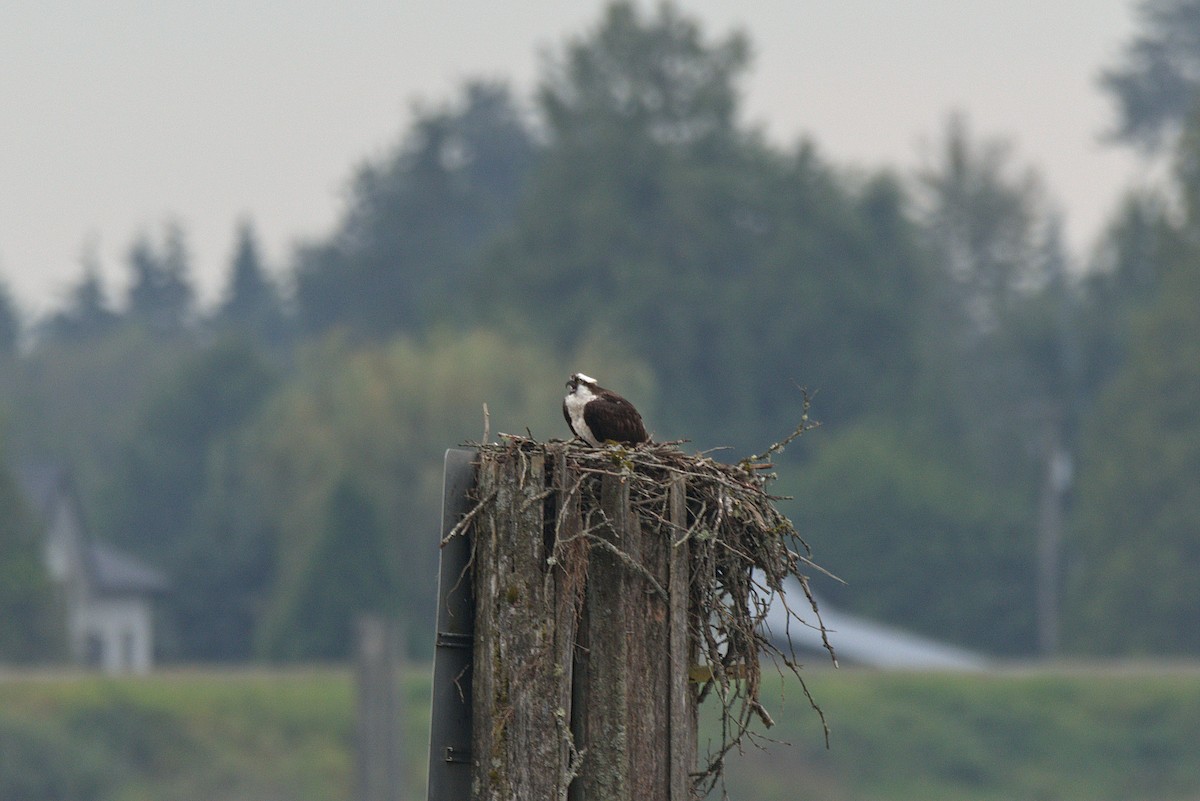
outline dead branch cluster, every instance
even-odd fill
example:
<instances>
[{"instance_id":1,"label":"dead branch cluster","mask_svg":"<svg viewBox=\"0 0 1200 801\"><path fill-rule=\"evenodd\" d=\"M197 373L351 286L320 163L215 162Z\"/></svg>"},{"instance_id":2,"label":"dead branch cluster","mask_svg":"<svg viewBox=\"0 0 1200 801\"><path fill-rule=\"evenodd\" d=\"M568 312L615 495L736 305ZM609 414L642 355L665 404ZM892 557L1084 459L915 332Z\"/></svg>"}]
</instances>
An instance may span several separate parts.
<instances>
[{"instance_id":1,"label":"dead branch cluster","mask_svg":"<svg viewBox=\"0 0 1200 801\"><path fill-rule=\"evenodd\" d=\"M678 548L687 542L690 567L689 612L691 634L697 653L689 677L699 685L698 701L715 698L720 706L720 743L712 745L696 782L710 789L719 778L726 755L753 734L751 726L756 719L769 728L773 722L760 700L763 655L796 677L824 728L826 720L804 684L796 655L785 632L769 632L765 625L769 608L776 604L786 610L789 624L816 629L835 664L836 660L808 581L812 572L826 572L811 559L811 550L776 504L785 498L767 492L774 477L772 459L790 442L812 427L805 414L797 430L762 453L729 465L712 458L711 453L686 454L677 442L595 448L565 442L568 471L575 479L567 494L578 493L582 528L563 538L560 519L552 559L568 570L572 544L583 538L592 546L611 550L633 571L641 571L657 593L667 593L632 555L624 554L598 532L608 525L600 498L602 478L610 475L629 485L630 503L644 529L650 528ZM478 446L499 459L520 458L547 446L531 438L501 434L500 442ZM686 489L686 528L671 521L669 487L680 478ZM804 598L788 598L784 584L791 578L802 589ZM476 508L459 525L464 527L490 499L481 497Z\"/></svg>"}]
</instances>

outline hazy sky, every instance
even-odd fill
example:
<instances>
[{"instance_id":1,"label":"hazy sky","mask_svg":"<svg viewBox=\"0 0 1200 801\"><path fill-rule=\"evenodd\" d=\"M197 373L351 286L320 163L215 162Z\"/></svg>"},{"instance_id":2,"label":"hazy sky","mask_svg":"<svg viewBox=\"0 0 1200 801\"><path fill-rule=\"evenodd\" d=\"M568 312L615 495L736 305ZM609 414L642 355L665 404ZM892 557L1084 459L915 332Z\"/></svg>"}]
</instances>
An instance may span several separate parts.
<instances>
[{"instance_id":1,"label":"hazy sky","mask_svg":"<svg viewBox=\"0 0 1200 801\"><path fill-rule=\"evenodd\" d=\"M0 272L27 311L54 307L78 277L84 243L95 242L111 291L123 292L125 254L138 232L158 233L163 219L177 218L186 229L197 280L206 299L214 296L224 278L238 219L252 218L272 267L284 269L294 242L327 233L338 214L354 166L393 147L410 119L412 103L448 101L468 77L507 77L524 98L537 78L541 54L595 24L605 3L588 0L298 0L268 3L261 0L5 0L0 6ZM1089 246L1122 191L1142 180L1142 167L1128 151L1099 142L1113 120L1111 103L1096 87L1097 72L1114 61L1135 27L1131 0L680 0L677 5L702 21L711 39L738 27L748 33L756 53L745 88L744 117L785 145L807 133L835 164L910 168L920 163L952 110L964 110L976 135L1010 138L1019 161L1037 168L1066 214L1070 243L1080 254Z\"/></svg>"}]
</instances>

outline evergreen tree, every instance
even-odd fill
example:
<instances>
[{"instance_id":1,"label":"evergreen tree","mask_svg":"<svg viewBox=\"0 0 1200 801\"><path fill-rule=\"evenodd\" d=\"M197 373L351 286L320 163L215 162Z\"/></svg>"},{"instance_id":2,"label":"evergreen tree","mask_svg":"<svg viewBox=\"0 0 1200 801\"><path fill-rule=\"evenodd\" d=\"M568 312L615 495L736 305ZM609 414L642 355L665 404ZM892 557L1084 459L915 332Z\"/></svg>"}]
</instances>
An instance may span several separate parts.
<instances>
[{"instance_id":1,"label":"evergreen tree","mask_svg":"<svg viewBox=\"0 0 1200 801\"><path fill-rule=\"evenodd\" d=\"M1168 149L1183 128L1197 101L1197 89L1200 85L1200 0L1140 0L1137 7L1141 30L1126 49L1123 63L1104 72L1101 79L1102 86L1112 94L1118 106L1117 138L1152 153Z\"/></svg>"},{"instance_id":2,"label":"evergreen tree","mask_svg":"<svg viewBox=\"0 0 1200 801\"><path fill-rule=\"evenodd\" d=\"M497 84L469 83L457 107L422 112L396 152L381 161L365 165L354 179L347 211L331 241L305 247L299 255L296 273L296 296L301 323L310 333L341 326L370 337L381 337L397 331L420 331L461 305L470 268L482 243L509 220L534 157L534 145L506 88Z\"/></svg>"},{"instance_id":3,"label":"evergreen tree","mask_svg":"<svg viewBox=\"0 0 1200 801\"><path fill-rule=\"evenodd\" d=\"M1038 472L1031 467L1030 456L1040 452L1042 422L1047 410L1050 374L1032 369L1029 359L1037 348L1058 347L1052 342L1030 342L1024 329L1037 317L1058 313L1046 301L1046 293L1063 287L1066 259L1055 215L1049 210L1035 173L1015 167L1010 147L1001 140L974 140L964 118L951 117L936 162L920 174L922 223L937 277L919 308L923 323L921 353L922 374L915 412L950 449L965 451L967 463L978 466L981 480L1010 485ZM1055 338L1059 332L1043 325L1041 334Z\"/></svg>"},{"instance_id":4,"label":"evergreen tree","mask_svg":"<svg viewBox=\"0 0 1200 801\"><path fill-rule=\"evenodd\" d=\"M76 285L69 291L66 307L47 318L41 327L46 338L64 342L75 342L102 337L112 332L119 323L119 317L109 306L100 272L100 268L94 251L88 250L83 256L82 273Z\"/></svg>"},{"instance_id":5,"label":"evergreen tree","mask_svg":"<svg viewBox=\"0 0 1200 801\"><path fill-rule=\"evenodd\" d=\"M190 324L194 293L189 274L190 267L182 227L176 223L166 225L162 247L157 249L146 236L139 237L132 246L129 255L131 278L128 300L128 317L157 335L176 336L184 332Z\"/></svg>"},{"instance_id":6,"label":"evergreen tree","mask_svg":"<svg viewBox=\"0 0 1200 801\"><path fill-rule=\"evenodd\" d=\"M6 283L0 282L0 354L5 355L15 354L20 340L21 328L20 314L10 291Z\"/></svg>"},{"instance_id":7,"label":"evergreen tree","mask_svg":"<svg viewBox=\"0 0 1200 801\"><path fill-rule=\"evenodd\" d=\"M615 134L632 141L645 140L671 145L698 146L727 140L733 135L738 96L735 81L747 66L749 51L747 40L737 33L714 45L704 41L699 25L665 2L654 19L644 20L632 2L614 2L608 6L601 24L589 36L572 42L558 60L552 63L539 92L540 105L552 135L560 142L571 141L583 145L611 146Z\"/></svg>"},{"instance_id":8,"label":"evergreen tree","mask_svg":"<svg viewBox=\"0 0 1200 801\"><path fill-rule=\"evenodd\" d=\"M232 330L267 343L279 344L284 336L286 322L279 293L263 265L253 227L248 220L239 225L236 244L224 296L213 317L213 324L219 330Z\"/></svg>"},{"instance_id":9,"label":"evergreen tree","mask_svg":"<svg viewBox=\"0 0 1200 801\"><path fill-rule=\"evenodd\" d=\"M1072 532L1073 567L1067 601L1069 645L1079 651L1098 653L1200 653L1200 637L1194 623L1200 613L1200 599L1194 591L1200 556L1195 544L1200 534L1200 498L1194 489L1200 481L1200 416L1195 411L1200 392L1200 234L1200 123L1194 121L1181 140L1176 183L1184 203L1184 217L1177 225L1159 227L1154 248L1156 285L1151 294L1136 301L1129 313L1123 359L1097 401L1084 429L1076 510Z\"/></svg>"}]
</instances>

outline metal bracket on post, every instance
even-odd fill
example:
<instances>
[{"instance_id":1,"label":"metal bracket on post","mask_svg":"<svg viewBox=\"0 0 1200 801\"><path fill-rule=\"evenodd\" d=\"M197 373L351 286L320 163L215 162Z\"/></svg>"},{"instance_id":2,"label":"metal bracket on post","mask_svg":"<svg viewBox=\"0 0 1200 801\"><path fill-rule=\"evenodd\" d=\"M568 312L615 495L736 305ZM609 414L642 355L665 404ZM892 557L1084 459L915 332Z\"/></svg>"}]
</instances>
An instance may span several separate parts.
<instances>
[{"instance_id":1,"label":"metal bracket on post","mask_svg":"<svg viewBox=\"0 0 1200 801\"><path fill-rule=\"evenodd\" d=\"M428 776L427 801L466 801L470 798L472 773L470 752L471 740L472 669L474 630L474 605L470 575L471 539L468 533L450 540L441 549L440 557ZM468 494L475 482L476 449L453 448L446 451L444 465L443 508L440 540L444 539L470 509Z\"/></svg>"}]
</instances>

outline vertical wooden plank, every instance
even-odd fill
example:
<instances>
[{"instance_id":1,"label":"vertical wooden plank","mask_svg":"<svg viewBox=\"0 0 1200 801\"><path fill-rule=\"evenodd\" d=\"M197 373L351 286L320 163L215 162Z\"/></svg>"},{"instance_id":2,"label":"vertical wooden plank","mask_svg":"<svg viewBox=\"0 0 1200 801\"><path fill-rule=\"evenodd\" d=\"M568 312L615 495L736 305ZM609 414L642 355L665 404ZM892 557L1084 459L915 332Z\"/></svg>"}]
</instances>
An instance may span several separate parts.
<instances>
[{"instance_id":1,"label":"vertical wooden plank","mask_svg":"<svg viewBox=\"0 0 1200 801\"><path fill-rule=\"evenodd\" d=\"M626 582L628 657L626 668L630 677L626 713L629 741L630 797L658 801L668 801L670 778L669 719L670 703L670 657L667 595L668 579L669 530L661 527L642 526L640 518L631 508L625 513L626 551L634 564L622 564Z\"/></svg>"},{"instance_id":2,"label":"vertical wooden plank","mask_svg":"<svg viewBox=\"0 0 1200 801\"><path fill-rule=\"evenodd\" d=\"M517 452L491 462L485 459L480 477L481 493L495 492L494 511L478 529L475 552L476 628L473 759L475 800L557 799L564 770L561 761L561 741L550 702L559 698L561 678L556 669L554 581L545 557L546 545L544 537L545 459L541 452L525 453Z\"/></svg>"},{"instance_id":3,"label":"vertical wooden plank","mask_svg":"<svg viewBox=\"0 0 1200 801\"><path fill-rule=\"evenodd\" d=\"M588 564L589 548L581 535L579 475L568 468L565 444L548 447L552 465L552 483L555 491L553 509L555 519L547 522L553 533L546 559L555 558L551 571L554 582L555 614L555 638L554 649L555 669L560 679L555 699L554 721L560 740L560 760L564 773L559 797L571 790L575 772L580 766L581 733L575 713L575 694L578 642Z\"/></svg>"},{"instance_id":4,"label":"vertical wooden plank","mask_svg":"<svg viewBox=\"0 0 1200 801\"><path fill-rule=\"evenodd\" d=\"M695 766L697 750L697 720L695 695L688 678L690 665L696 660L695 645L690 634L690 543L681 540L687 531L686 480L678 475L672 480L669 490L669 513L671 525L669 543L669 649L670 653L669 676L670 717L669 726L670 758L670 801L689 801L692 797L692 780L690 775Z\"/></svg>"},{"instance_id":5,"label":"vertical wooden plank","mask_svg":"<svg viewBox=\"0 0 1200 801\"><path fill-rule=\"evenodd\" d=\"M479 466L478 495L482 497L495 497L496 510L494 514L482 514L476 519L472 563L472 578L476 600L474 657L472 670L473 676L471 757L473 778L470 799L482 799L490 796L484 793L493 780L489 782L480 765L498 758L493 745L495 718L502 717L502 711L495 708L496 700L500 693L499 685L503 680L498 663L497 627L494 610L489 600L495 596L499 570L497 550L499 546L497 529L510 511L511 504L500 495L500 465L494 460L485 458Z\"/></svg>"},{"instance_id":6,"label":"vertical wooden plank","mask_svg":"<svg viewBox=\"0 0 1200 801\"><path fill-rule=\"evenodd\" d=\"M582 674L575 679L582 682L578 715L587 752L579 782L579 798L587 801L633 798L628 786L629 757L626 701L629 695L627 615L625 567L612 549L593 545L589 558L584 621L580 639L587 649ZM611 475L602 477L600 506L609 523L595 533L617 550L625 548L628 506L628 487Z\"/></svg>"}]
</instances>

